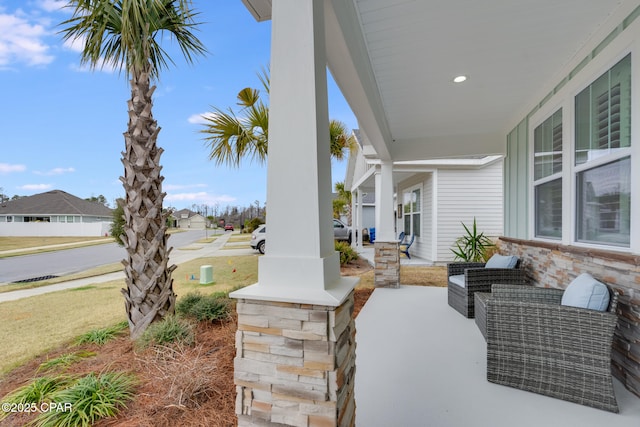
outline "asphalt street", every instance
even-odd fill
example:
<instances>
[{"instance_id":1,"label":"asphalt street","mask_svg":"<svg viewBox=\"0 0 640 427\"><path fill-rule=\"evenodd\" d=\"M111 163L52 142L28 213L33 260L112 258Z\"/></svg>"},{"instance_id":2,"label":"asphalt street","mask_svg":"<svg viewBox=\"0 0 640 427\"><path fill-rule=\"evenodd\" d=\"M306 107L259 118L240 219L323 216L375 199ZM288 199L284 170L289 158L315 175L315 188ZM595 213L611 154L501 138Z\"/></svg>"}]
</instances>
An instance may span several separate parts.
<instances>
[{"instance_id":1,"label":"asphalt street","mask_svg":"<svg viewBox=\"0 0 640 427\"><path fill-rule=\"evenodd\" d=\"M0 258L0 284L47 276L62 276L82 271L103 265L119 262L126 257L125 249L113 243L76 248L59 250L37 254ZM174 251L205 237L205 230L191 230L184 232L171 234L168 245L174 247ZM207 231L208 235L212 235L212 231Z\"/></svg>"},{"instance_id":2,"label":"asphalt street","mask_svg":"<svg viewBox=\"0 0 640 427\"><path fill-rule=\"evenodd\" d=\"M252 249L243 247L239 248L233 248L234 244L230 244L231 248L225 248L232 233L226 233L211 243L194 243L181 247L185 250L178 248L170 253L170 263L179 265L185 262L200 258L223 256L245 256L249 255L258 256L256 251ZM0 303L9 301L13 301L52 292L84 286L97 284L115 280L120 280L124 278L124 272L121 270L116 272L87 278L68 281L51 285L0 293ZM221 250L224 246L225 250Z\"/></svg>"}]
</instances>

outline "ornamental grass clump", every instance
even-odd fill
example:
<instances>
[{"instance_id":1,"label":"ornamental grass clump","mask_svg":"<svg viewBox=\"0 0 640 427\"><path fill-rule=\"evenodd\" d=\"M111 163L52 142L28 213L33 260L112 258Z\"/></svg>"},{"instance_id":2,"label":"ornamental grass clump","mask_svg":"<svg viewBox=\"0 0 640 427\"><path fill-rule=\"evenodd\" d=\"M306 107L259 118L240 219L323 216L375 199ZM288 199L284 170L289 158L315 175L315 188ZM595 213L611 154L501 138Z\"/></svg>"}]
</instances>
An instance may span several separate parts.
<instances>
[{"instance_id":1,"label":"ornamental grass clump","mask_svg":"<svg viewBox=\"0 0 640 427\"><path fill-rule=\"evenodd\" d=\"M227 320L231 317L232 302L229 298L227 293L221 292L210 295L204 295L196 292L188 294L176 303L176 312L182 316L193 318L198 321L210 321L210 322Z\"/></svg>"},{"instance_id":2,"label":"ornamental grass clump","mask_svg":"<svg viewBox=\"0 0 640 427\"><path fill-rule=\"evenodd\" d=\"M126 329L128 325L126 321L125 321L110 327L92 330L86 333L79 336L75 341L76 345L89 344L93 344L102 345L111 340L115 338L119 335Z\"/></svg>"},{"instance_id":3,"label":"ornamental grass clump","mask_svg":"<svg viewBox=\"0 0 640 427\"><path fill-rule=\"evenodd\" d=\"M91 373L79 379L72 385L56 392L51 395L50 407L56 409L43 412L35 419L33 425L40 427L79 426L89 427L99 420L117 415L122 408L126 408L126 404L133 399L137 382L134 376L120 372L105 372L98 375Z\"/></svg>"},{"instance_id":4,"label":"ornamental grass clump","mask_svg":"<svg viewBox=\"0 0 640 427\"><path fill-rule=\"evenodd\" d=\"M25 407L24 405L34 404L36 408L43 402L50 400L52 395L59 390L70 385L74 381L73 377L66 375L59 375L55 376L45 376L36 378L29 383L15 390L3 398L1 402L4 409L6 404L9 409L13 406L20 407ZM2 420L13 412L2 410L0 413L0 420Z\"/></svg>"},{"instance_id":5,"label":"ornamental grass clump","mask_svg":"<svg viewBox=\"0 0 640 427\"><path fill-rule=\"evenodd\" d=\"M154 323L150 325L136 342L137 346L141 348L145 348L153 345L155 346L175 343L189 346L194 344L195 338L193 325L189 321L173 316L169 316L160 321Z\"/></svg>"},{"instance_id":6,"label":"ornamental grass clump","mask_svg":"<svg viewBox=\"0 0 640 427\"><path fill-rule=\"evenodd\" d=\"M38 371L46 371L55 369L60 368L64 369L77 362L85 358L96 356L96 352L83 351L77 352L64 354L60 356L53 359L49 359L38 366Z\"/></svg>"}]
</instances>

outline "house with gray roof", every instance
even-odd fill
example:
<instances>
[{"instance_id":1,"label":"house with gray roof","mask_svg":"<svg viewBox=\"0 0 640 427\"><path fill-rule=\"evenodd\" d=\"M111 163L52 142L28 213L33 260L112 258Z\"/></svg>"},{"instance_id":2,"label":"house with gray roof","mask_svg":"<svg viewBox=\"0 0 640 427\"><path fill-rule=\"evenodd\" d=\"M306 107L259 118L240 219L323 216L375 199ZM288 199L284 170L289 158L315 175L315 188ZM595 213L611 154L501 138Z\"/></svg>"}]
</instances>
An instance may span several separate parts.
<instances>
[{"instance_id":1,"label":"house with gray roof","mask_svg":"<svg viewBox=\"0 0 640 427\"><path fill-rule=\"evenodd\" d=\"M4 202L0 204L0 236L103 236L108 234L112 223L112 210L100 203L85 200L60 190L53 190L47 192Z\"/></svg>"},{"instance_id":2,"label":"house with gray roof","mask_svg":"<svg viewBox=\"0 0 640 427\"><path fill-rule=\"evenodd\" d=\"M198 213L192 211L188 209L183 209L173 213L173 217L175 218L175 226L179 228L188 229L205 229L206 221L205 217Z\"/></svg>"}]
</instances>

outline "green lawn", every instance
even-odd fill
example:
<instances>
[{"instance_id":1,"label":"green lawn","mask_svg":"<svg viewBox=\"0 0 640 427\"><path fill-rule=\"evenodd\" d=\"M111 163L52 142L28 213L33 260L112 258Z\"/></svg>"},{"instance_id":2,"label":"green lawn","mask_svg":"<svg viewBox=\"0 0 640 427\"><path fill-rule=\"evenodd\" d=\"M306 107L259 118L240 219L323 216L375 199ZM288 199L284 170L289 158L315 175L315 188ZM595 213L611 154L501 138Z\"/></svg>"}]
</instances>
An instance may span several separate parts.
<instances>
[{"instance_id":1,"label":"green lawn","mask_svg":"<svg viewBox=\"0 0 640 427\"><path fill-rule=\"evenodd\" d=\"M0 373L4 373L17 366L48 350L59 346L92 329L107 327L126 319L124 308L124 300L120 292L121 288L125 287L124 280L119 280L36 296L16 301L0 303L0 322L3 326L0 330ZM180 265L173 273L175 291L179 298L190 292L196 291L206 294L221 291L227 291L252 284L257 282L257 256L245 256L243 257L217 257L197 259ZM212 285L199 285L200 265L212 265L214 281Z\"/></svg>"}]
</instances>

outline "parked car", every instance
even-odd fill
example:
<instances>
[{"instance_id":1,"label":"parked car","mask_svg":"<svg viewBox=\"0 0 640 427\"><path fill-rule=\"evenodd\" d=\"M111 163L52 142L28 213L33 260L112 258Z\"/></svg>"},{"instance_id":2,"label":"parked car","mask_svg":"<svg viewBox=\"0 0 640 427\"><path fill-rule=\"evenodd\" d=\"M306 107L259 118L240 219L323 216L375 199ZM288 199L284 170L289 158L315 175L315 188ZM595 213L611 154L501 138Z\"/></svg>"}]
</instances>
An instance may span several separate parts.
<instances>
[{"instance_id":1,"label":"parked car","mask_svg":"<svg viewBox=\"0 0 640 427\"><path fill-rule=\"evenodd\" d=\"M233 224L227 224L224 226L224 230L227 231L234 231L234 227Z\"/></svg>"},{"instance_id":2,"label":"parked car","mask_svg":"<svg viewBox=\"0 0 640 427\"><path fill-rule=\"evenodd\" d=\"M352 239L352 232L351 227L348 226L341 221L337 219L333 219L334 237L335 240L342 240L351 243Z\"/></svg>"},{"instance_id":3,"label":"parked car","mask_svg":"<svg viewBox=\"0 0 640 427\"><path fill-rule=\"evenodd\" d=\"M266 228L266 224L261 225L252 232L250 244L252 248L258 250L261 254L265 254Z\"/></svg>"},{"instance_id":4,"label":"parked car","mask_svg":"<svg viewBox=\"0 0 640 427\"><path fill-rule=\"evenodd\" d=\"M262 224L252 232L250 244L253 249L258 250L261 254L265 254L266 236L266 224ZM346 225L340 220L335 219L333 220L334 232L334 239L339 240L344 240L351 244L352 238L352 232L350 227Z\"/></svg>"}]
</instances>

